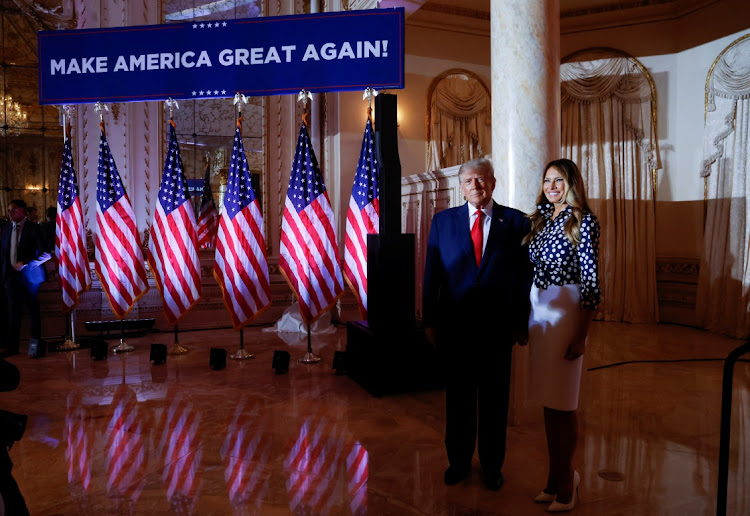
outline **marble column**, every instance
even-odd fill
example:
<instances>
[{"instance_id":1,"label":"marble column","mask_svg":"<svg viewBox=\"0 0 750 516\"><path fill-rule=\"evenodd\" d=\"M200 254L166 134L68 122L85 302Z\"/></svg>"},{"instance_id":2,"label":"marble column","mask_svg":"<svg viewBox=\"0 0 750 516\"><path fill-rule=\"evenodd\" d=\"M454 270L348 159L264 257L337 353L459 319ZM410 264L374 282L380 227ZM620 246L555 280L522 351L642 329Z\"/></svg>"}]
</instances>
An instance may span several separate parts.
<instances>
[{"instance_id":1,"label":"marble column","mask_svg":"<svg viewBox=\"0 0 750 516\"><path fill-rule=\"evenodd\" d=\"M560 89L559 85L560 35L559 0L534 1L522 0L500 0L491 2L492 146L497 183L495 197L498 202L528 212L533 209L540 186L541 167L560 155Z\"/></svg>"},{"instance_id":2,"label":"marble column","mask_svg":"<svg viewBox=\"0 0 750 516\"><path fill-rule=\"evenodd\" d=\"M560 39L559 0L532 1L524 0L499 0L491 2L491 34L492 152L497 184L494 197L499 203L519 209L527 213L533 211L541 183L541 171L546 163L560 155L560 87L559 83ZM515 346L513 353L509 421L512 426L542 420L542 407L530 400L528 395L530 383L528 347Z\"/></svg>"}]
</instances>

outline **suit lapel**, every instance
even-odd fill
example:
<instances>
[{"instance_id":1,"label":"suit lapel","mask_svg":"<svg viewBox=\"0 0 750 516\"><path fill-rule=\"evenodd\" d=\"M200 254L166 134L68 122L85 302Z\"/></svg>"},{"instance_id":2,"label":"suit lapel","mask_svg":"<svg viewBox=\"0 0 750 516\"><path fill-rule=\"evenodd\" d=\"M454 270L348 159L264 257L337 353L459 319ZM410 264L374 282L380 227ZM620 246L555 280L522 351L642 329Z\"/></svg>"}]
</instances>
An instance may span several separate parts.
<instances>
[{"instance_id":1,"label":"suit lapel","mask_svg":"<svg viewBox=\"0 0 750 516\"><path fill-rule=\"evenodd\" d=\"M470 262L476 267L476 260L474 255L473 244L471 238L471 234L469 226L469 204L467 202L456 211L456 215L454 219L454 230L457 237L456 241L462 252L464 254L468 257Z\"/></svg>"},{"instance_id":2,"label":"suit lapel","mask_svg":"<svg viewBox=\"0 0 750 516\"><path fill-rule=\"evenodd\" d=\"M493 209L491 219L491 223L485 248L480 265L480 271L484 269L489 261L492 259L494 254L500 252L500 248L495 242L500 238L505 226L504 215L504 208L493 201Z\"/></svg>"}]
</instances>

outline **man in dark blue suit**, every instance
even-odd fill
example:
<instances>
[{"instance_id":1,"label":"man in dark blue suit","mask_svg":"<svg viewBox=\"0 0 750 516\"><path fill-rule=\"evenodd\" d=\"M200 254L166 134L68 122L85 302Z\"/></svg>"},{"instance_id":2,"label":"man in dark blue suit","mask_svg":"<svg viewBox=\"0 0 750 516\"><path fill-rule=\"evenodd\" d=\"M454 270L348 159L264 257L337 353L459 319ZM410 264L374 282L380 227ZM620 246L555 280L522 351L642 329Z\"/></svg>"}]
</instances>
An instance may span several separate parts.
<instances>
[{"instance_id":1,"label":"man in dark blue suit","mask_svg":"<svg viewBox=\"0 0 750 516\"><path fill-rule=\"evenodd\" d=\"M19 353L20 322L24 303L28 307L30 321L30 338L39 339L41 334L40 307L37 294L40 283L44 280L44 269L39 263L50 257L44 254L44 240L39 225L26 218L26 203L22 200L11 200L8 210L10 222L3 227L0 237L0 266L7 302L7 307L8 327L5 345L6 349L4 353L7 356Z\"/></svg>"},{"instance_id":2,"label":"man in dark blue suit","mask_svg":"<svg viewBox=\"0 0 750 516\"><path fill-rule=\"evenodd\" d=\"M513 342L525 342L528 323L529 292L532 278L527 248L520 243L529 230L528 220L522 212L496 203L491 198L496 183L490 160L478 159L465 163L459 170L460 188L467 200L466 204L437 213L433 219L428 241L423 292L423 316L427 337L444 356L446 373L446 430L445 441L449 464L444 477L446 485L453 485L470 476L472 460L478 436L478 452L486 486L494 491L503 485L502 466L504 461L512 350Z\"/></svg>"}]
</instances>

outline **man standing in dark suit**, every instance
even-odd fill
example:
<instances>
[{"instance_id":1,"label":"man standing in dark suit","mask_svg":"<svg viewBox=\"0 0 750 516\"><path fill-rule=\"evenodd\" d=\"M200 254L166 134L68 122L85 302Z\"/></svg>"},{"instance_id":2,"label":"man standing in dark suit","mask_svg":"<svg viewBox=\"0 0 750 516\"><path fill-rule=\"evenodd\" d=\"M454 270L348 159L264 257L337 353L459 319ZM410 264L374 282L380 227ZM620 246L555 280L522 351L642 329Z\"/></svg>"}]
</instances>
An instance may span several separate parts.
<instances>
[{"instance_id":1,"label":"man standing in dark suit","mask_svg":"<svg viewBox=\"0 0 750 516\"><path fill-rule=\"evenodd\" d=\"M44 278L44 268L35 260L49 258L44 254L44 242L39 226L26 218L26 203L22 200L12 200L9 205L8 212L10 223L5 225L0 236L0 250L1 266L7 301L8 333L7 332L5 356L17 354L19 350L20 323L23 303L28 307L30 321L30 338L39 339L41 334L40 308L37 294L39 286Z\"/></svg>"},{"instance_id":2,"label":"man standing in dark suit","mask_svg":"<svg viewBox=\"0 0 750 516\"><path fill-rule=\"evenodd\" d=\"M486 487L496 491L503 485L502 466L504 461L512 350L513 342L526 342L531 272L527 249L520 243L529 230L528 220L522 212L495 203L492 199L495 181L492 163L486 159L476 159L462 165L459 171L460 188L468 202L462 206L445 210L434 216L429 236L426 260L423 297L423 316L427 337L444 356L446 373L446 430L445 441L449 464L444 476L445 485L454 485L470 476L472 460L478 436L478 452Z\"/></svg>"}]
</instances>

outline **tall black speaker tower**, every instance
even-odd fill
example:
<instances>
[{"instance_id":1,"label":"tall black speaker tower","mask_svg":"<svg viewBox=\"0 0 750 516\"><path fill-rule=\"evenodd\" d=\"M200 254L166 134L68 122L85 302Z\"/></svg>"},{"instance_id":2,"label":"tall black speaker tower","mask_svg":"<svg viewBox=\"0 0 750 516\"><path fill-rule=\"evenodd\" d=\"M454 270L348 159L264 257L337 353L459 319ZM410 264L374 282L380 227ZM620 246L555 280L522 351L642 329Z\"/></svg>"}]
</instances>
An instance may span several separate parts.
<instances>
[{"instance_id":1,"label":"tall black speaker tower","mask_svg":"<svg viewBox=\"0 0 750 516\"><path fill-rule=\"evenodd\" d=\"M379 219L379 234L367 235L367 274L368 320L351 322L347 326L347 374L375 396L439 386L437 358L432 348L415 325L415 245L414 234L401 234L401 166L398 151L397 96L388 94L379 94L375 102L375 144L380 173L378 178L380 206Z\"/></svg>"}]
</instances>

